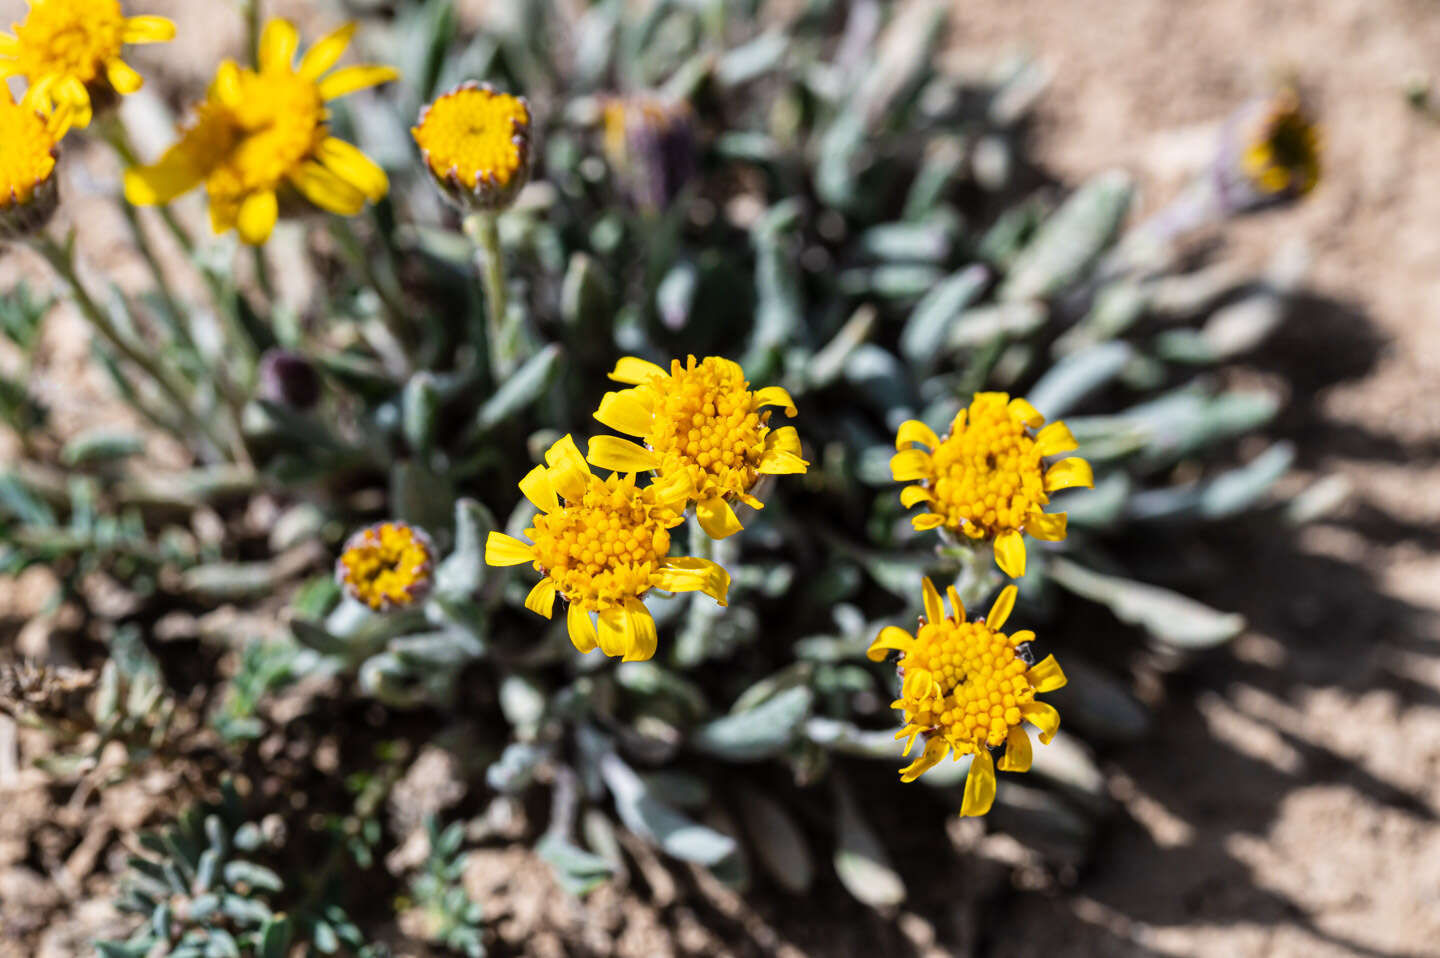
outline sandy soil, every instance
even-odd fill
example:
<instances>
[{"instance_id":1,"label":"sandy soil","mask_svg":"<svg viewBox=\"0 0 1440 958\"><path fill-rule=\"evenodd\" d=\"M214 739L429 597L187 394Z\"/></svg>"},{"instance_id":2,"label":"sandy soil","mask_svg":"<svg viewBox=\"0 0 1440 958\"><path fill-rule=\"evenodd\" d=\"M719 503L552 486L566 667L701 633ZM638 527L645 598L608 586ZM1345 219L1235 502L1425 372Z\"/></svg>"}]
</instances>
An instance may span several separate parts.
<instances>
[{"instance_id":1,"label":"sandy soil","mask_svg":"<svg viewBox=\"0 0 1440 958\"><path fill-rule=\"evenodd\" d=\"M1280 432L1295 439L1307 469L1346 476L1355 489L1343 514L1288 543L1256 542L1223 558L1236 564L1230 594L1215 598L1247 613L1254 628L1228 655L1188 677L1149 744L1109 756L1126 812L1075 889L1065 895L1021 896L1009 906L989 953L998 956L1304 956L1440 955L1440 636L1435 617L1440 601L1440 194L1432 175L1440 161L1440 128L1413 113L1401 93L1407 79L1440 68L1440 6L1416 0L1207 0L1203 3L1015 0L965 6L954 19L961 49L1027 48L1053 67L1054 83L1041 104L1040 161L1068 181L1119 165L1140 177L1151 209L1175 191L1183 176L1172 147L1277 76L1292 71L1319 102L1325 120L1327 174L1322 188L1301 208L1256 218L1237 229L1229 246L1235 257L1258 264L1279 243L1302 236L1315 252L1311 288L1264 361L1294 389Z\"/></svg>"}]
</instances>

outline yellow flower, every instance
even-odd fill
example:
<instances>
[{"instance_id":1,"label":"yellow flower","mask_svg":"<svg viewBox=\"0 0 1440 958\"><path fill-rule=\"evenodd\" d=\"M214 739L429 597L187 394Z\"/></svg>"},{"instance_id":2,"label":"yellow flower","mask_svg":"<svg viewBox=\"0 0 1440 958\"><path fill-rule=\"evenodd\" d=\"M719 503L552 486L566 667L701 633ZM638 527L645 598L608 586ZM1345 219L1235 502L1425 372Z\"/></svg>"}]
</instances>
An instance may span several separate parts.
<instances>
[{"instance_id":1,"label":"yellow flower","mask_svg":"<svg viewBox=\"0 0 1440 958\"><path fill-rule=\"evenodd\" d=\"M662 479L681 478L693 487L698 521L707 534L719 540L742 529L730 503L738 500L759 510L764 504L751 493L762 475L803 474L807 469L795 427L769 428L770 406L779 406L792 418L797 412L789 394L779 386L751 391L739 364L717 356L698 361L691 355L686 364L673 360L670 371L636 357L621 358L609 378L635 387L605 395L594 418L620 432L643 438L645 446L618 437L596 436L589 443L589 461L598 467L627 472L656 471Z\"/></svg>"},{"instance_id":2,"label":"yellow flower","mask_svg":"<svg viewBox=\"0 0 1440 958\"><path fill-rule=\"evenodd\" d=\"M123 45L168 42L176 36L173 22L157 16L124 17L119 0L31 0L25 22L13 25L14 35L0 34L0 82L13 75L26 78L36 103L47 113L59 107L72 114L74 127L84 128L90 124L94 112L114 101L117 96L135 93L143 84L142 78L122 59Z\"/></svg>"},{"instance_id":3,"label":"yellow flower","mask_svg":"<svg viewBox=\"0 0 1440 958\"><path fill-rule=\"evenodd\" d=\"M426 595L433 584L435 553L432 542L423 531L399 521L376 524L360 530L348 539L336 565L336 579L350 596L377 611L409 607Z\"/></svg>"},{"instance_id":4,"label":"yellow flower","mask_svg":"<svg viewBox=\"0 0 1440 958\"><path fill-rule=\"evenodd\" d=\"M527 534L531 543L492 531L486 542L486 562L496 566L531 564L544 576L527 597L526 608L550 618L557 594L569 602L567 624L571 640L582 653L599 647L605 655L632 661L652 658L657 644L656 623L641 601L652 587L673 592L702 591L724 606L731 577L714 562L697 558L668 556L671 542L668 530L681 522L690 491L682 482L660 482L640 488L633 474L600 478L591 472L573 439L567 435L548 450L545 465L534 468L520 483L521 492L540 510Z\"/></svg>"},{"instance_id":5,"label":"yellow flower","mask_svg":"<svg viewBox=\"0 0 1440 958\"><path fill-rule=\"evenodd\" d=\"M269 238L278 217L280 192L293 189L322 209L342 215L359 214L367 200L375 203L389 192L387 174L356 147L330 135L326 103L352 92L396 79L399 73L389 66L352 66L329 72L348 46L355 27L347 25L313 45L294 69L299 35L289 22L272 19L262 31L258 71L227 60L220 67L206 97L180 139L156 164L126 171L125 196L134 205L160 205L202 184L208 193L212 226L217 234L237 227L242 241L255 246Z\"/></svg>"},{"instance_id":6,"label":"yellow flower","mask_svg":"<svg viewBox=\"0 0 1440 958\"><path fill-rule=\"evenodd\" d=\"M509 206L528 179L532 157L531 143L532 115L525 99L496 91L487 85L469 82L452 89L424 108L412 133L427 169L445 196L462 208L471 211L500 209Z\"/></svg>"},{"instance_id":7,"label":"yellow flower","mask_svg":"<svg viewBox=\"0 0 1440 958\"><path fill-rule=\"evenodd\" d=\"M29 96L19 104L14 103L7 85L0 79L0 142L5 146L0 152L0 237L28 235L44 227L57 208L59 200L58 184L55 175L59 143L66 131L67 112L61 109L47 117L39 114Z\"/></svg>"},{"instance_id":8,"label":"yellow flower","mask_svg":"<svg viewBox=\"0 0 1440 958\"><path fill-rule=\"evenodd\" d=\"M1026 552L1022 532L1045 541L1061 541L1066 535L1066 513L1044 513L1050 494L1063 488L1094 486L1090 465L1078 457L1065 458L1046 469L1043 459L1076 449L1076 443L1068 428L1058 421L1032 434L1045 420L1026 400L992 392L976 394L969 408L956 414L949 434L942 440L923 422L912 420L901 424L896 440L897 453L890 462L895 481L917 483L902 490L901 501L906 508L922 503L928 511L911 519L915 529L945 528L973 539L993 539L996 564L1014 579L1025 573Z\"/></svg>"},{"instance_id":9,"label":"yellow flower","mask_svg":"<svg viewBox=\"0 0 1440 958\"><path fill-rule=\"evenodd\" d=\"M1272 99L1249 135L1242 159L1244 172L1256 189L1267 194L1291 193L1298 196L1307 193L1318 183L1320 175L1320 131L1307 112L1297 91L1286 87Z\"/></svg>"},{"instance_id":10,"label":"yellow flower","mask_svg":"<svg viewBox=\"0 0 1440 958\"><path fill-rule=\"evenodd\" d=\"M872 661L882 661L890 649L901 653L897 668L903 678L901 695L891 706L903 712L905 724L895 738L907 740L903 754L909 754L918 737L923 739L923 753L901 772L903 782L913 781L948 755L974 755L967 777L960 814L970 816L988 813L996 791L995 766L990 749L1003 747L999 770L1025 772L1031 766L1032 746L1023 722L1037 726L1041 743L1048 744L1059 729L1059 715L1053 706L1035 700L1036 694L1054 691L1067 683L1053 655L1032 666L1029 651L1035 633L1026 630L1007 635L1000 631L1015 605L1016 586L1004 587L986 618L970 622L954 588L948 589L952 615L946 617L942 598L929 578L923 579L924 613L915 636L896 626L884 627L866 653Z\"/></svg>"}]
</instances>

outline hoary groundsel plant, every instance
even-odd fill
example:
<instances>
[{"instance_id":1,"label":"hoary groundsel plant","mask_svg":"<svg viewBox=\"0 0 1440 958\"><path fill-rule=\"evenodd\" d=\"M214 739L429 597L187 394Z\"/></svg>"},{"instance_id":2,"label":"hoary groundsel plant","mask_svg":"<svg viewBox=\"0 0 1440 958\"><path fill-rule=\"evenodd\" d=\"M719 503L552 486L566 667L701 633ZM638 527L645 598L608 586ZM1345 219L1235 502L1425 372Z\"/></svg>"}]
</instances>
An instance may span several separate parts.
<instances>
[{"instance_id":1,"label":"hoary groundsel plant","mask_svg":"<svg viewBox=\"0 0 1440 958\"><path fill-rule=\"evenodd\" d=\"M464 808L549 793L551 814L535 845L567 890L580 895L627 867L619 829L742 887L761 868L788 893L807 891L827 856L848 892L878 908L901 901L905 887L857 800L919 778L944 805L1038 844L1053 863L1079 863L1109 804L1093 750L1144 734L1149 721L1126 667L1169 668L1238 634L1243 621L1185 595L1187 543L1205 522L1295 522L1323 507L1324 489L1277 508L1267 493L1288 471L1293 450L1258 438L1279 402L1228 373L1281 322L1302 269L1291 255L1255 284L1181 268L1176 243L1193 229L1301 197L1319 181L1318 135L1296 88L1240 107L1193 188L1149 219L1127 226L1133 186L1114 172L1071 188L1047 184L1026 158L1026 116L1046 74L1023 60L967 74L937 68L949 4L592 3L577 20L543 0L512 4L470 35L447 0L408 1L314 39L252 8L248 53L218 64L166 143L134 140L116 103L141 89L123 45L171 39L169 23L131 10L85 19L71 0L31 0L28 18L0 41L0 72L29 84L0 103L0 236L39 252L95 335L95 360L143 429L56 438L26 376L0 378L0 407L22 453L0 477L0 570L46 565L115 656L174 609L201 615L225 604L277 625L264 640L222 625L144 654L138 692L77 727L62 723L45 668L26 665L0 686L0 705L57 734L80 765L120 740L139 769L202 732L219 736L218 766L238 785L146 844L121 901L146 923L105 954L280 954L300 942L322 953L370 947L344 861L384 880L427 916L436 945L480 954L484 919L459 890L465 831L428 824L432 859L405 880L374 864L410 837L377 814L405 759L460 724L467 732ZM325 808L336 837L321 881L284 853L263 866L253 821L290 813L260 756L288 733L273 701L297 695L307 716L369 711L357 736L389 758L335 770L358 781L350 803ZM127 290L87 272L63 211L63 152L80 136L103 141L127 169L109 188L154 282ZM0 328L28 365L48 303L23 286L4 297ZM192 461L180 471L147 469L143 454L156 433L178 439ZM232 662L187 697L164 687L180 648L186 676ZM130 597L119 617L92 603L85 582L101 574ZM315 280L302 298L276 279L281 266ZM151 231L164 231L186 259L162 263ZM53 40L60 23L88 40L63 56ZM1171 562L1130 564L1161 539Z\"/></svg>"}]
</instances>

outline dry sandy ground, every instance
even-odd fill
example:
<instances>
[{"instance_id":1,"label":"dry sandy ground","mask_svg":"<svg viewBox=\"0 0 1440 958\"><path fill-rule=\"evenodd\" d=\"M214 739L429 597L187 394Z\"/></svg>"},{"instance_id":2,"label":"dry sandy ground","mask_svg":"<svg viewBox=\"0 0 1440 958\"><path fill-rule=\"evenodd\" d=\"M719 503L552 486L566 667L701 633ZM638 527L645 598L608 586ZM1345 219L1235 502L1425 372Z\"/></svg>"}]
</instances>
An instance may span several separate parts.
<instances>
[{"instance_id":1,"label":"dry sandy ground","mask_svg":"<svg viewBox=\"0 0 1440 958\"><path fill-rule=\"evenodd\" d=\"M1325 120L1327 178L1303 207L1246 222L1233 238L1234 255L1255 262L1292 235L1305 238L1316 254L1310 292L1266 360L1294 389L1281 431L1297 440L1306 467L1349 477L1355 493L1339 519L1308 530L1296 544L1258 543L1238 556L1229 604L1246 612L1255 628L1229 656L1194 675L1165 715L1155 741L1112 757L1129 813L1071 894L1022 897L1009 909L992 953L1002 956L1240 956L1440 955L1440 630L1440 292L1440 127L1415 115L1400 91L1418 72L1440 73L1440 4L1418 0L1089 0L1011 0L963 6L955 15L956 43L964 49L1028 48L1052 66L1055 80L1042 104L1038 143L1042 162L1067 182L1116 165L1138 174L1151 208L1177 188L1173 144L1289 70L1316 96Z\"/></svg>"},{"instance_id":2,"label":"dry sandy ground","mask_svg":"<svg viewBox=\"0 0 1440 958\"><path fill-rule=\"evenodd\" d=\"M1139 176L1151 209L1179 186L1173 146L1288 69L1319 97L1327 128L1327 178L1315 197L1299 209L1255 218L1234 234L1232 255L1257 263L1290 236L1305 237L1315 253L1312 288L1265 362L1294 389L1280 432L1297 441L1307 470L1348 476L1355 490L1346 511L1290 543L1252 542L1223 556L1235 565L1231 591L1211 598L1246 612L1255 628L1233 652L1190 675L1172 698L1153 742L1108 756L1126 812L1073 890L1049 895L1022 893L989 919L983 952L997 956L1236 956L1440 955L1440 548L1440 186L1440 127L1416 117L1400 94L1406 79L1428 68L1440 75L1440 4L1425 0L996 0L957 5L955 43L966 50L1031 49L1054 68L1037 135L1040 158L1066 182L1118 165ZM205 79L189 65L214 61L208 50L178 60L149 60L172 80L194 86ZM155 0L149 8L192 17L216 0ZM202 40L220 50L234 39L214 30ZM0 0L5 21L20 2Z\"/></svg>"}]
</instances>

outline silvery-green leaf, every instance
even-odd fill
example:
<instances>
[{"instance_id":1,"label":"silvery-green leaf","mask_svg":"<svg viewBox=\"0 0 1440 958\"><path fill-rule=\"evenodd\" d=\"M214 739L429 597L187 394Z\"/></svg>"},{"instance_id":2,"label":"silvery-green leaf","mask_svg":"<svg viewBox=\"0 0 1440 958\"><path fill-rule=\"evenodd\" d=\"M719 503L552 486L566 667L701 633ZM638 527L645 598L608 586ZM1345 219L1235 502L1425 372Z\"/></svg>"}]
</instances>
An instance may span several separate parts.
<instances>
[{"instance_id":1,"label":"silvery-green leaf","mask_svg":"<svg viewBox=\"0 0 1440 958\"><path fill-rule=\"evenodd\" d=\"M646 787L656 798L665 803L681 809L692 810L702 809L709 804L712 794L709 785L702 779L694 775L675 770L659 770L640 774Z\"/></svg>"},{"instance_id":2,"label":"silvery-green leaf","mask_svg":"<svg viewBox=\"0 0 1440 958\"><path fill-rule=\"evenodd\" d=\"M291 941L292 934L291 919L285 915L279 915L267 920L260 932L260 937L258 958L285 958Z\"/></svg>"},{"instance_id":3,"label":"silvery-green leaf","mask_svg":"<svg viewBox=\"0 0 1440 958\"><path fill-rule=\"evenodd\" d=\"M1244 628L1245 619L1237 614L1222 613L1197 601L1167 589L1090 570L1068 559L1055 556L1049 569L1054 579L1067 590L1105 605L1123 622L1139 627L1161 642L1186 649L1203 649L1231 640Z\"/></svg>"},{"instance_id":4,"label":"silvery-green leaf","mask_svg":"<svg viewBox=\"0 0 1440 958\"><path fill-rule=\"evenodd\" d=\"M798 266L792 246L797 240L795 233L799 225L801 208L798 200L792 198L772 206L752 228L751 235L756 252L755 278L756 290L756 311L751 342L747 354L746 368L764 360L765 354L790 341L804 324L804 302Z\"/></svg>"},{"instance_id":5,"label":"silvery-green leaf","mask_svg":"<svg viewBox=\"0 0 1440 958\"><path fill-rule=\"evenodd\" d=\"M1056 356L1064 356L1113 339L1129 329L1144 315L1149 302L1148 291L1140 284L1128 279L1122 279L1105 284L1096 295L1089 311L1080 321L1056 340L1053 350Z\"/></svg>"},{"instance_id":6,"label":"silvery-green leaf","mask_svg":"<svg viewBox=\"0 0 1440 958\"><path fill-rule=\"evenodd\" d=\"M284 884L281 878L273 871L263 866L243 860L235 860L226 864L223 871L226 885L232 887L243 885L256 890L278 893L283 890Z\"/></svg>"},{"instance_id":7,"label":"silvery-green leaf","mask_svg":"<svg viewBox=\"0 0 1440 958\"><path fill-rule=\"evenodd\" d=\"M391 640L388 648L400 661L426 671L459 670L482 655L485 649L478 640L458 630L441 631L408 635Z\"/></svg>"},{"instance_id":8,"label":"silvery-green leaf","mask_svg":"<svg viewBox=\"0 0 1440 958\"><path fill-rule=\"evenodd\" d=\"M455 545L450 555L445 558L436 569L435 585L437 593L462 597L474 595L485 580L488 568L484 561L484 545L489 533L497 528L495 518L488 508L474 499L462 498L455 502Z\"/></svg>"},{"instance_id":9,"label":"silvery-green leaf","mask_svg":"<svg viewBox=\"0 0 1440 958\"><path fill-rule=\"evenodd\" d=\"M656 290L656 304L660 319L666 328L677 331L685 328L690 317L699 280L699 272L694 263L688 260L680 260L663 277Z\"/></svg>"},{"instance_id":10,"label":"silvery-green leaf","mask_svg":"<svg viewBox=\"0 0 1440 958\"><path fill-rule=\"evenodd\" d=\"M549 749L536 745L523 743L510 743L496 760L486 770L486 785L500 794L519 794L529 787L540 767L550 756Z\"/></svg>"},{"instance_id":11,"label":"silvery-green leaf","mask_svg":"<svg viewBox=\"0 0 1440 958\"><path fill-rule=\"evenodd\" d=\"M822 716L813 716L805 721L804 734L809 741L838 753L857 757L895 761L900 758L901 746L895 737L895 729L865 730L851 723Z\"/></svg>"},{"instance_id":12,"label":"silvery-green leaf","mask_svg":"<svg viewBox=\"0 0 1440 958\"><path fill-rule=\"evenodd\" d=\"M1096 763L1089 747L1077 737L1061 730L1047 746L1034 742L1031 772L1036 778L1051 781L1062 787L1069 796L1079 804L1097 814L1106 810L1112 801L1107 790L1105 777Z\"/></svg>"},{"instance_id":13,"label":"silvery-green leaf","mask_svg":"<svg viewBox=\"0 0 1440 958\"><path fill-rule=\"evenodd\" d=\"M1113 528L1126 513L1127 503L1131 495L1132 481L1126 473L1117 471L1097 478L1093 488L1066 491L1058 506L1067 514L1069 526L1101 530Z\"/></svg>"},{"instance_id":14,"label":"silvery-green leaf","mask_svg":"<svg viewBox=\"0 0 1440 958\"><path fill-rule=\"evenodd\" d=\"M701 751L733 761L752 761L773 756L785 750L793 740L800 724L808 714L813 702L813 692L806 686L798 686L781 692L748 711L725 716L695 728L690 734L688 742Z\"/></svg>"},{"instance_id":15,"label":"silvery-green leaf","mask_svg":"<svg viewBox=\"0 0 1440 958\"><path fill-rule=\"evenodd\" d=\"M846 786L838 781L835 786L837 845L833 861L837 876L848 892L859 901L874 908L887 909L897 906L907 898L904 882L891 864L882 844L862 815L859 805Z\"/></svg>"},{"instance_id":16,"label":"silvery-green leaf","mask_svg":"<svg viewBox=\"0 0 1440 958\"><path fill-rule=\"evenodd\" d=\"M1129 410L1124 415L1125 419L1145 431L1149 438L1144 454L1145 461L1156 465L1177 460L1215 443L1249 432L1270 421L1279 409L1278 399L1268 393L1253 391L1235 391L1212 397L1186 387Z\"/></svg>"},{"instance_id":17,"label":"silvery-green leaf","mask_svg":"<svg viewBox=\"0 0 1440 958\"><path fill-rule=\"evenodd\" d=\"M434 377L424 371L414 374L407 383L402 394L402 426L407 443L420 457L428 456L433 446L439 408L439 400Z\"/></svg>"},{"instance_id":18,"label":"silvery-green leaf","mask_svg":"<svg viewBox=\"0 0 1440 958\"><path fill-rule=\"evenodd\" d=\"M1044 325L1048 314L1045 306L1039 302L1016 301L982 305L964 310L947 329L944 341L945 349L951 353L962 353L998 340L1017 339L1030 335Z\"/></svg>"},{"instance_id":19,"label":"silvery-green leaf","mask_svg":"<svg viewBox=\"0 0 1440 958\"><path fill-rule=\"evenodd\" d=\"M733 130L724 132L717 137L713 149L719 157L729 160L762 164L773 162L783 153L780 145L768 134L756 131Z\"/></svg>"},{"instance_id":20,"label":"silvery-green leaf","mask_svg":"<svg viewBox=\"0 0 1440 958\"><path fill-rule=\"evenodd\" d=\"M976 184L982 189L991 193L998 193L1007 188L1011 182L1016 160L1013 147L1006 137L994 134L984 134L976 140L970 153L971 173Z\"/></svg>"},{"instance_id":21,"label":"silvery-green leaf","mask_svg":"<svg viewBox=\"0 0 1440 958\"><path fill-rule=\"evenodd\" d=\"M1015 64L1009 76L999 82L989 104L988 117L991 122L1002 128L1014 126L1026 117L1034 104L1048 87L1051 77L1051 70L1047 64L1037 59L1026 58Z\"/></svg>"},{"instance_id":22,"label":"silvery-green leaf","mask_svg":"<svg viewBox=\"0 0 1440 958\"><path fill-rule=\"evenodd\" d=\"M1077 280L1110 243L1128 211L1133 189L1130 177L1116 171L1097 176L1079 188L1041 227L1029 244L1018 255L997 295L1001 300L1016 301L1049 298Z\"/></svg>"},{"instance_id":23,"label":"silvery-green leaf","mask_svg":"<svg viewBox=\"0 0 1440 958\"><path fill-rule=\"evenodd\" d=\"M794 895L806 894L813 883L815 870L813 860L803 833L793 819L779 803L757 789L742 784L738 791L739 810L761 864L782 888Z\"/></svg>"},{"instance_id":24,"label":"silvery-green leaf","mask_svg":"<svg viewBox=\"0 0 1440 958\"><path fill-rule=\"evenodd\" d=\"M681 673L667 668L651 660L642 662L622 662L615 668L613 673L616 683L622 688L637 695L653 698L663 698L678 703L689 715L697 717L705 715L709 709L704 693L696 683Z\"/></svg>"},{"instance_id":25,"label":"silvery-green leaf","mask_svg":"<svg viewBox=\"0 0 1440 958\"><path fill-rule=\"evenodd\" d=\"M396 462L390 472L390 500L392 516L422 529L442 528L449 522L451 505L455 499L453 483L448 476L414 460Z\"/></svg>"},{"instance_id":26,"label":"silvery-green leaf","mask_svg":"<svg viewBox=\"0 0 1440 958\"><path fill-rule=\"evenodd\" d=\"M501 680L499 692L499 703L506 720L514 727L521 730L533 730L544 716L546 705L546 692L529 676L512 672Z\"/></svg>"},{"instance_id":27,"label":"silvery-green leaf","mask_svg":"<svg viewBox=\"0 0 1440 958\"><path fill-rule=\"evenodd\" d=\"M1346 502L1353 492L1353 483L1347 476L1335 474L1318 480L1290 500L1285 511L1286 521L1294 525L1302 525L1332 515Z\"/></svg>"},{"instance_id":28,"label":"silvery-green leaf","mask_svg":"<svg viewBox=\"0 0 1440 958\"><path fill-rule=\"evenodd\" d=\"M549 391L561 369L562 351L558 344L550 344L524 362L518 370L501 384L494 394L483 403L477 412L473 429L473 434L483 434L503 422L515 416L535 402Z\"/></svg>"},{"instance_id":29,"label":"silvery-green leaf","mask_svg":"<svg viewBox=\"0 0 1440 958\"><path fill-rule=\"evenodd\" d=\"M858 92L850 109L863 118L866 126L872 129L899 108L903 100L919 89L926 77L934 71L934 54L942 35L949 11L949 4L934 0L921 0L899 7L881 34L876 45L874 63L860 76Z\"/></svg>"},{"instance_id":30,"label":"silvery-green leaf","mask_svg":"<svg viewBox=\"0 0 1440 958\"><path fill-rule=\"evenodd\" d=\"M928 369L937 362L955 324L963 312L983 291L989 279L989 272L984 266L976 264L964 268L948 277L923 297L913 310L902 331L899 346L902 355L912 363Z\"/></svg>"},{"instance_id":31,"label":"silvery-green leaf","mask_svg":"<svg viewBox=\"0 0 1440 958\"><path fill-rule=\"evenodd\" d=\"M1296 452L1291 443L1275 443L1245 466L1223 472L1211 479L1179 486L1148 490L1133 496L1128 504L1127 511L1132 518L1151 521L1198 517L1213 519L1236 515L1253 507L1288 473Z\"/></svg>"},{"instance_id":32,"label":"silvery-green leaf","mask_svg":"<svg viewBox=\"0 0 1440 958\"><path fill-rule=\"evenodd\" d=\"M935 266L915 263L888 263L869 268L858 268L848 269L839 274L838 283L840 291L846 295L855 297L872 296L888 300L911 301L919 299L934 287L943 277L943 272Z\"/></svg>"},{"instance_id":33,"label":"silvery-green leaf","mask_svg":"<svg viewBox=\"0 0 1440 958\"><path fill-rule=\"evenodd\" d=\"M729 710L732 715L748 712L783 691L802 686L807 686L813 677L814 667L808 663L794 663L767 677L757 681L738 696Z\"/></svg>"},{"instance_id":34,"label":"silvery-green leaf","mask_svg":"<svg viewBox=\"0 0 1440 958\"><path fill-rule=\"evenodd\" d=\"M83 468L100 464L119 461L142 452L144 448L144 439L133 434L101 429L88 431L69 440L61 450L60 460L63 465L74 468Z\"/></svg>"},{"instance_id":35,"label":"silvery-green leaf","mask_svg":"<svg viewBox=\"0 0 1440 958\"><path fill-rule=\"evenodd\" d=\"M1127 742L1139 740L1150 729L1151 711L1110 673L1067 650L1062 656L1062 667L1069 681L1064 687L1048 695L1047 700L1059 710L1066 726L1076 728L1085 740L1093 742Z\"/></svg>"},{"instance_id":36,"label":"silvery-green leaf","mask_svg":"<svg viewBox=\"0 0 1440 958\"><path fill-rule=\"evenodd\" d=\"M939 205L945 193L953 184L964 162L966 154L965 141L961 136L942 135L933 138L927 146L925 156L920 169L912 183L904 208L904 218L911 220L926 217Z\"/></svg>"},{"instance_id":37,"label":"silvery-green leaf","mask_svg":"<svg viewBox=\"0 0 1440 958\"><path fill-rule=\"evenodd\" d=\"M615 801L616 808L621 820L632 832L657 844L672 857L711 867L733 854L736 846L733 839L714 830L696 823L652 795L638 775L612 751L601 756L599 760L600 772Z\"/></svg>"},{"instance_id":38,"label":"silvery-green leaf","mask_svg":"<svg viewBox=\"0 0 1440 958\"><path fill-rule=\"evenodd\" d=\"M577 897L582 897L609 880L616 872L615 866L604 858L579 847L552 833L546 833L536 845L537 855L554 870L561 886L568 893Z\"/></svg>"},{"instance_id":39,"label":"silvery-green leaf","mask_svg":"<svg viewBox=\"0 0 1440 958\"><path fill-rule=\"evenodd\" d=\"M956 216L951 211L931 211L931 215L923 221L903 221L884 223L869 228L858 237L858 247L867 255L886 261L918 261L940 263L946 260L953 245L958 226Z\"/></svg>"},{"instance_id":40,"label":"silvery-green leaf","mask_svg":"<svg viewBox=\"0 0 1440 958\"><path fill-rule=\"evenodd\" d=\"M843 373L845 381L859 393L859 397L890 419L908 419L916 404L913 385L903 364L892 354L880 346L870 343L864 343L855 348L846 360ZM899 427L899 420L893 423L887 422L887 428Z\"/></svg>"},{"instance_id":41,"label":"silvery-green leaf","mask_svg":"<svg viewBox=\"0 0 1440 958\"><path fill-rule=\"evenodd\" d=\"M575 252L571 257L562 283L561 296L561 319L571 328L581 330L600 330L605 328L611 316L611 289L608 277L591 256L583 252Z\"/></svg>"},{"instance_id":42,"label":"silvery-green leaf","mask_svg":"<svg viewBox=\"0 0 1440 958\"><path fill-rule=\"evenodd\" d=\"M1024 844L1038 851L1050 863L1074 867L1084 862L1094 840L1095 824L1092 817L1082 814L1054 792L1026 784L1023 776L1002 776L994 804L988 817L993 828L1015 836Z\"/></svg>"},{"instance_id":43,"label":"silvery-green leaf","mask_svg":"<svg viewBox=\"0 0 1440 958\"><path fill-rule=\"evenodd\" d=\"M783 30L776 28L760 34L748 42L725 52L716 63L714 74L715 80L723 87L734 87L750 82L779 67L790 49L791 41Z\"/></svg>"},{"instance_id":44,"label":"silvery-green leaf","mask_svg":"<svg viewBox=\"0 0 1440 958\"><path fill-rule=\"evenodd\" d=\"M1095 345L1059 359L1050 369L1028 392L1026 398L1049 420L1064 416L1085 398L1103 387L1117 377L1135 354L1131 346L1121 342L1109 342Z\"/></svg>"}]
</instances>

